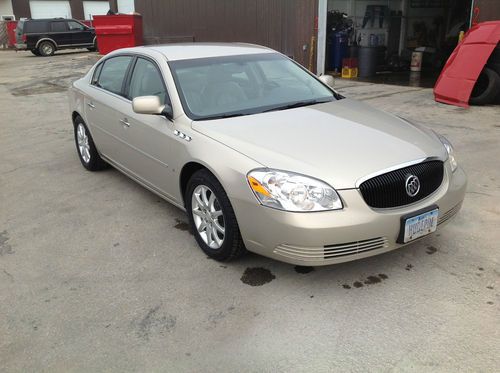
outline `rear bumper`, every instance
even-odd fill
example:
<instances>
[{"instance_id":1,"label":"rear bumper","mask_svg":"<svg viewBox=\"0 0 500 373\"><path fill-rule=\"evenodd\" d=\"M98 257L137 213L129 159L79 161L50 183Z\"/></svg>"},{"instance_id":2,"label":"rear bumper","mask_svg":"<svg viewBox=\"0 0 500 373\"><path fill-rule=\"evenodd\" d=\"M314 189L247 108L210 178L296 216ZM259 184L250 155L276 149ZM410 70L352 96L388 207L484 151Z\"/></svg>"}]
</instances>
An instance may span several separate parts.
<instances>
[{"instance_id":1,"label":"rear bumper","mask_svg":"<svg viewBox=\"0 0 500 373\"><path fill-rule=\"evenodd\" d=\"M298 265L324 265L344 262L363 258L383 253L407 245L396 243L400 232L401 217L435 204L439 207L438 230L458 212L464 197L467 183L464 171L460 167L452 174L448 162L446 162L443 183L434 193L417 203L400 208L388 209L373 209L366 204L358 189L339 190L345 206L342 210L312 213L294 213L281 211L246 202L233 202L243 239L248 250L282 261Z\"/></svg>"}]
</instances>

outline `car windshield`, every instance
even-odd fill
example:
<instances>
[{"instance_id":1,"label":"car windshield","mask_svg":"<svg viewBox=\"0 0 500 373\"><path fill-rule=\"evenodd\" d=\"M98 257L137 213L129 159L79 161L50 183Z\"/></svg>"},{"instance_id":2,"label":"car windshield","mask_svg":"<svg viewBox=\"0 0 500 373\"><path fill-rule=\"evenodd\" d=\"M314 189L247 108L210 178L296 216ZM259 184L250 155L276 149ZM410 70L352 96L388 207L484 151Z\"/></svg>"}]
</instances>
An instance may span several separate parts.
<instances>
[{"instance_id":1,"label":"car windshield","mask_svg":"<svg viewBox=\"0 0 500 373\"><path fill-rule=\"evenodd\" d=\"M217 57L173 61L169 63L185 112L191 119L198 120L224 118L236 116L254 114L269 111L280 110L336 100L336 94L317 80L297 64L284 56L274 53L257 54Z\"/></svg>"}]
</instances>

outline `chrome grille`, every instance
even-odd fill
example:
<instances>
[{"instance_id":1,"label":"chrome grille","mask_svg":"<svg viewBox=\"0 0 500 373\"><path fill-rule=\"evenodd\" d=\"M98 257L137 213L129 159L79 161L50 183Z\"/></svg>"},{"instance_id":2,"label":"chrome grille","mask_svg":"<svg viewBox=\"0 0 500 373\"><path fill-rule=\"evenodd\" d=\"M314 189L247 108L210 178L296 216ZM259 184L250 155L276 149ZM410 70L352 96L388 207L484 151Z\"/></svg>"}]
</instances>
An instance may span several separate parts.
<instances>
[{"instance_id":1,"label":"chrome grille","mask_svg":"<svg viewBox=\"0 0 500 373\"><path fill-rule=\"evenodd\" d=\"M380 237L376 238L334 245L326 245L323 247L301 247L285 244L279 245L275 248L274 252L283 256L294 259L298 259L306 261L322 261L326 259L333 259L340 257L358 254L369 251L388 247L388 241L386 237Z\"/></svg>"},{"instance_id":2,"label":"chrome grille","mask_svg":"<svg viewBox=\"0 0 500 373\"><path fill-rule=\"evenodd\" d=\"M428 196L438 189L442 182L444 173L443 162L439 161L428 161L392 171L372 178L361 183L359 189L366 203L370 206L376 208L389 208L407 205L418 201ZM420 191L413 197L409 196L406 191L405 181L409 175L417 176L420 182Z\"/></svg>"}]
</instances>

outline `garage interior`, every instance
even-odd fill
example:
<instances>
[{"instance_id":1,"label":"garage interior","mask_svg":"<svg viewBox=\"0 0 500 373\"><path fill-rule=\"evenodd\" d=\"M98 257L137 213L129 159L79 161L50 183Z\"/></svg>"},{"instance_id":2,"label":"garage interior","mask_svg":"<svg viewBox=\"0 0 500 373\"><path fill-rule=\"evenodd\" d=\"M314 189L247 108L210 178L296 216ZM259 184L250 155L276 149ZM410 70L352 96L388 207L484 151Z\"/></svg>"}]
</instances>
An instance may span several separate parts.
<instances>
[{"instance_id":1,"label":"garage interior","mask_svg":"<svg viewBox=\"0 0 500 373\"><path fill-rule=\"evenodd\" d=\"M340 76L344 58L354 58L355 60L346 62L357 66L358 80L379 83L428 87L432 87L448 58L458 43L461 33L467 31L471 23L498 18L500 10L496 1L481 0L328 0L326 18L326 46L324 62L325 73Z\"/></svg>"}]
</instances>

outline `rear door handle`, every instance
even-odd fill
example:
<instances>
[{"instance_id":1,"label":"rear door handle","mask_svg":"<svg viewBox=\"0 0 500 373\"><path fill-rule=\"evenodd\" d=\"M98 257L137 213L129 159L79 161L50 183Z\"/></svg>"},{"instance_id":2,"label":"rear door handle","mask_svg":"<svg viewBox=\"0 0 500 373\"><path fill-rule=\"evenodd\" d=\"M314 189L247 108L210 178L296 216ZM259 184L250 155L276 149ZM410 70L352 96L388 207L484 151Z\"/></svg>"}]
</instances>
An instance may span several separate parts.
<instances>
[{"instance_id":1,"label":"rear door handle","mask_svg":"<svg viewBox=\"0 0 500 373\"><path fill-rule=\"evenodd\" d=\"M128 127L130 127L130 123L128 122L127 118L123 118L125 119L121 119L120 122L121 123L125 126Z\"/></svg>"},{"instance_id":2,"label":"rear door handle","mask_svg":"<svg viewBox=\"0 0 500 373\"><path fill-rule=\"evenodd\" d=\"M87 103L87 105L91 108L95 108L95 105L91 102Z\"/></svg>"}]
</instances>

